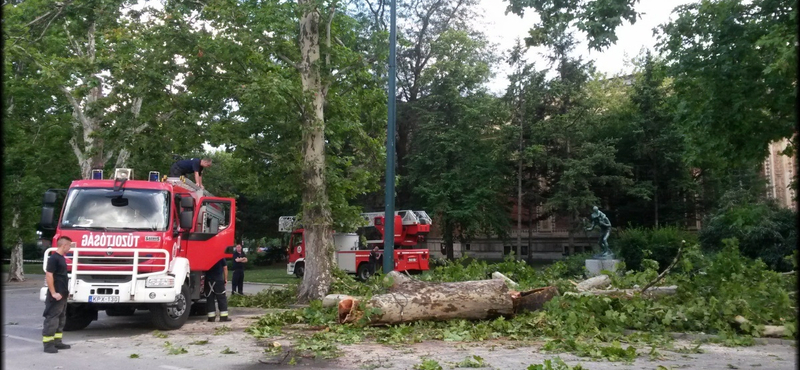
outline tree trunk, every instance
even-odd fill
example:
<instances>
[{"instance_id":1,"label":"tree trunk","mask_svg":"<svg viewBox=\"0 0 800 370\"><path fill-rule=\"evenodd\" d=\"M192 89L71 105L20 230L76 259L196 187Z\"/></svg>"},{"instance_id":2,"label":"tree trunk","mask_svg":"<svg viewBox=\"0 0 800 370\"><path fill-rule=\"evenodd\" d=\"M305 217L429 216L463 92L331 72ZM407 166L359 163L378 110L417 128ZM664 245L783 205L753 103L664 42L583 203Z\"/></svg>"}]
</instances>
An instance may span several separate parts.
<instances>
[{"instance_id":1,"label":"tree trunk","mask_svg":"<svg viewBox=\"0 0 800 370\"><path fill-rule=\"evenodd\" d=\"M343 323L355 323L363 320L370 325L396 324L424 320L440 321L454 319L478 320L512 316L516 313L541 309L544 304L558 294L556 287L544 287L525 292L517 292L508 289L505 279L496 279L447 283L438 283L424 282L412 279L401 273L393 271L386 275L393 280L388 293L374 296L361 306L358 298L344 297L338 303L338 322ZM367 312L373 312L366 318Z\"/></svg>"},{"instance_id":2,"label":"tree trunk","mask_svg":"<svg viewBox=\"0 0 800 370\"><path fill-rule=\"evenodd\" d=\"M448 283L431 283L412 280L394 271L387 275L395 280L389 291L391 293L373 296L365 305L370 309L379 309L381 313L374 313L367 319L370 325L394 324L424 320L440 321L454 319L487 319L502 316L511 316L514 312L514 303L511 293L503 280L497 279ZM343 299L339 305L339 323L355 322L363 317L365 311L360 310L355 299Z\"/></svg>"},{"instance_id":3,"label":"tree trunk","mask_svg":"<svg viewBox=\"0 0 800 370\"><path fill-rule=\"evenodd\" d=\"M593 290L576 293L570 292L564 294L566 295L596 295L619 296L633 296L634 294L641 293L642 297L650 298L667 295L673 295L677 293L677 286L665 286L661 287L653 287L642 293L641 289L620 289L598 290Z\"/></svg>"},{"instance_id":4,"label":"tree trunk","mask_svg":"<svg viewBox=\"0 0 800 370\"><path fill-rule=\"evenodd\" d=\"M25 279L23 268L23 242L21 237L17 236L17 239L12 251L10 261L10 270L7 282L8 281L17 281L21 282L26 280ZM19 234L19 226L20 210L15 208L14 211L14 216L12 222L12 227L15 231L15 233Z\"/></svg>"},{"instance_id":5,"label":"tree trunk","mask_svg":"<svg viewBox=\"0 0 800 370\"><path fill-rule=\"evenodd\" d=\"M522 206L522 163L523 141L523 120L520 119L519 149L518 155L519 155L518 161L517 206L517 230L515 259L520 261L522 257L521 252L521 244Z\"/></svg>"},{"instance_id":6,"label":"tree trunk","mask_svg":"<svg viewBox=\"0 0 800 370\"><path fill-rule=\"evenodd\" d=\"M655 227L658 228L659 226L659 205L658 188L658 184L657 169L654 163L653 183L654 185L654 213Z\"/></svg>"},{"instance_id":7,"label":"tree trunk","mask_svg":"<svg viewBox=\"0 0 800 370\"><path fill-rule=\"evenodd\" d=\"M576 289L580 292L588 291L601 288L605 288L611 284L611 279L606 275L599 275L585 280L580 283L576 285Z\"/></svg>"},{"instance_id":8,"label":"tree trunk","mask_svg":"<svg viewBox=\"0 0 800 370\"><path fill-rule=\"evenodd\" d=\"M574 241L574 235L575 227L577 224L577 212L573 212L573 213L570 217L570 227L568 233L568 255L573 255L575 242Z\"/></svg>"},{"instance_id":9,"label":"tree trunk","mask_svg":"<svg viewBox=\"0 0 800 370\"><path fill-rule=\"evenodd\" d=\"M317 299L322 299L327 293L332 282L332 255L333 249L331 212L325 184L325 136L324 105L325 99L320 72L320 14L315 1L301 0L298 2L303 12L300 21L300 39L301 61L298 65L304 96L302 148L303 160L303 222L305 229L304 235L307 249L304 276L298 292L298 301L302 303Z\"/></svg>"},{"instance_id":10,"label":"tree trunk","mask_svg":"<svg viewBox=\"0 0 800 370\"><path fill-rule=\"evenodd\" d=\"M452 221L448 220L444 220L444 232L443 237L445 244L446 254L446 258L451 261L455 259L454 254L454 238L453 233L454 233Z\"/></svg>"},{"instance_id":11,"label":"tree trunk","mask_svg":"<svg viewBox=\"0 0 800 370\"><path fill-rule=\"evenodd\" d=\"M533 257L534 254L532 242L533 238L533 222L534 206L531 201L528 208L528 235L527 239L528 251L528 256L527 260L532 263Z\"/></svg>"}]
</instances>

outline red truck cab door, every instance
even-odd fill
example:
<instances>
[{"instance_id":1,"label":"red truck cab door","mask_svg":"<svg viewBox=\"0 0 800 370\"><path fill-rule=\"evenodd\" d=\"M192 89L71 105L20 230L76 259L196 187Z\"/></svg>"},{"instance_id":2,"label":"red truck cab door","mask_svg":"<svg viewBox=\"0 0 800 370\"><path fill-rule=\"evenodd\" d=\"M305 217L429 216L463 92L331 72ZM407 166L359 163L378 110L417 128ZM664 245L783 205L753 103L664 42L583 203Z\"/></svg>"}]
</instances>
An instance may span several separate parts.
<instances>
[{"instance_id":1,"label":"red truck cab door","mask_svg":"<svg viewBox=\"0 0 800 370\"><path fill-rule=\"evenodd\" d=\"M191 271L206 271L223 258L231 258L234 245L235 221L235 200L231 198L202 197L194 208L193 225L188 234L183 236L187 249L186 256L189 260Z\"/></svg>"}]
</instances>

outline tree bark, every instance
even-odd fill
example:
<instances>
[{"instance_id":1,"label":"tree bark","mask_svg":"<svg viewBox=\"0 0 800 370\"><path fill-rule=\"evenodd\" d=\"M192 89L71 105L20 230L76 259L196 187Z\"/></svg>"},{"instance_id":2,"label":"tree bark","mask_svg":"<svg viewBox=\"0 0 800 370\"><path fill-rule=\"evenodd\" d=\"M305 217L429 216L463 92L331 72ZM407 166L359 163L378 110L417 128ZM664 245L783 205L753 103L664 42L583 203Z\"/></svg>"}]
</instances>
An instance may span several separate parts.
<instances>
[{"instance_id":1,"label":"tree bark","mask_svg":"<svg viewBox=\"0 0 800 370\"><path fill-rule=\"evenodd\" d=\"M454 254L454 228L451 220L444 219L444 233L443 238L445 243L446 253L446 258L451 261L455 259Z\"/></svg>"},{"instance_id":2,"label":"tree bark","mask_svg":"<svg viewBox=\"0 0 800 370\"><path fill-rule=\"evenodd\" d=\"M367 309L379 309L380 313L374 313L367 319L370 325L394 324L424 320L440 321L454 319L484 319L514 315L514 303L511 293L503 280L497 279L448 283L431 283L411 280L394 271L387 275L395 279L387 294L373 296L366 304ZM339 305L339 323L357 322L365 313L359 309L358 301L351 299L343 299Z\"/></svg>"},{"instance_id":3,"label":"tree bark","mask_svg":"<svg viewBox=\"0 0 800 370\"><path fill-rule=\"evenodd\" d=\"M566 295L597 295L620 296L632 296L640 292L642 296L648 298L667 295L673 295L677 293L677 286L667 286L665 287L653 287L644 292L640 289L621 289L599 290L594 290L577 293L570 292L564 294Z\"/></svg>"},{"instance_id":4,"label":"tree bark","mask_svg":"<svg viewBox=\"0 0 800 370\"><path fill-rule=\"evenodd\" d=\"M338 307L338 322L343 323L354 323L362 320L369 325L396 324L424 320L440 321L454 319L465 319L472 320L496 318L501 316L509 317L519 312L541 309L544 304L559 293L555 287L540 288L525 292L510 291L504 279L496 279L447 283L433 283L414 280L393 270L386 276L394 280L387 294L375 295L361 306L358 298L346 297L340 300Z\"/></svg>"},{"instance_id":5,"label":"tree bark","mask_svg":"<svg viewBox=\"0 0 800 370\"><path fill-rule=\"evenodd\" d=\"M581 292L589 291L600 288L604 288L610 285L611 283L609 276L605 275L600 275L588 279L581 282L581 283L577 284L576 289Z\"/></svg>"},{"instance_id":6,"label":"tree bark","mask_svg":"<svg viewBox=\"0 0 800 370\"><path fill-rule=\"evenodd\" d=\"M8 279L7 281L16 281L20 282L25 281L23 266L23 242L21 237L17 236L16 242L12 250L10 261L10 267ZM18 230L20 225L19 226L20 212L16 207L14 210L14 216L12 222L12 229Z\"/></svg>"},{"instance_id":7,"label":"tree bark","mask_svg":"<svg viewBox=\"0 0 800 370\"><path fill-rule=\"evenodd\" d=\"M298 292L298 302L302 303L317 299L322 299L327 293L332 282L332 255L333 251L332 238L332 223L331 212L325 184L325 136L324 105L325 99L320 71L320 16L318 7L314 1L306 0L298 0L302 13L300 20L300 34L299 41L302 60L298 64L303 90L302 133L303 177L304 183L303 196L303 223L305 227L306 262L304 277Z\"/></svg>"}]
</instances>

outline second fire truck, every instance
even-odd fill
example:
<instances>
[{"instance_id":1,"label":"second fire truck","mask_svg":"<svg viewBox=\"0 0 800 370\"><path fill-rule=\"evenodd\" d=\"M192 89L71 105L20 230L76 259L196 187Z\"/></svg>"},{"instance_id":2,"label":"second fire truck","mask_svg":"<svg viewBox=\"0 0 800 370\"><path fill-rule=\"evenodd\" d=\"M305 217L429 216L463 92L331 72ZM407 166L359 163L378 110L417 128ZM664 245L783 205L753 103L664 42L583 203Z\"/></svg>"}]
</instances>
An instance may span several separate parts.
<instances>
[{"instance_id":1,"label":"second fire truck","mask_svg":"<svg viewBox=\"0 0 800 370\"><path fill-rule=\"evenodd\" d=\"M356 274L359 279L365 280L370 276L369 261L369 252L376 246L383 250L383 237L385 229L385 213L381 212L361 213L366 225L358 229L358 233L334 233L333 237L335 249L334 259L340 269L352 274ZM394 223L394 269L401 272L406 271L414 272L429 270L429 250L416 248L430 231L431 219L425 211L402 210L395 212ZM303 228L296 223L293 216L284 216L279 219L279 231L291 233L287 251L288 257L287 274L293 274L299 277L304 276L306 248Z\"/></svg>"}]
</instances>

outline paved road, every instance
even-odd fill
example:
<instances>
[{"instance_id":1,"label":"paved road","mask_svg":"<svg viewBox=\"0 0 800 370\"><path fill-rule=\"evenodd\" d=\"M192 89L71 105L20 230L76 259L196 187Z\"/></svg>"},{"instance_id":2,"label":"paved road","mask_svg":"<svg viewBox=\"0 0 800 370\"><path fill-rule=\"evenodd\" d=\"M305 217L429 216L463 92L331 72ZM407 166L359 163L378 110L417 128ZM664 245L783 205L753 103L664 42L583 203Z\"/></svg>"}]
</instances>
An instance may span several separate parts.
<instances>
[{"instance_id":1,"label":"paved road","mask_svg":"<svg viewBox=\"0 0 800 370\"><path fill-rule=\"evenodd\" d=\"M312 360L300 357L297 365L278 365L259 363L266 358L263 345L244 331L264 310L249 308L231 308L232 323L206 323L204 316L192 317L182 329L168 332L167 339L155 336L145 311L129 317L108 317L101 311L99 319L81 331L65 333L65 340L74 347L54 355L42 353L41 335L43 303L38 301L38 292L43 283L43 276L39 274L22 283L3 283L3 368L25 370L29 369L126 370L228 370L350 369L379 368L390 370L406 370L421 362L423 357L437 359L446 369L472 355L480 355L495 369L527 369L529 365L559 356L572 366L582 362L584 368L596 370L656 369L660 365L670 369L697 368L707 370L750 369L754 368L784 370L796 369L797 348L793 346L772 344L761 346L729 348L705 344L701 354L681 354L659 349L665 358L652 361L646 354L649 348L639 348L640 356L631 364L593 361L568 354L545 354L539 346L523 347L501 342L469 343L453 343L438 341L396 347L369 343L341 346L344 356L333 360ZM252 294L271 287L267 285L245 283L245 293ZM293 338L288 335L269 339L288 347ZM685 341L679 347L693 348L694 344ZM175 354L170 350L179 348L187 351Z\"/></svg>"},{"instance_id":2,"label":"paved road","mask_svg":"<svg viewBox=\"0 0 800 370\"><path fill-rule=\"evenodd\" d=\"M98 360L102 353L80 350L81 344L90 343L114 343L118 341L154 332L150 323L147 311L138 311L134 316L120 317L110 317L101 311L98 315L98 320L94 321L84 330L65 333L65 342L79 344L71 349L55 355L43 354L42 350L41 333L43 321L42 314L44 304L39 301L39 291L44 283L44 275L26 275L27 280L23 282L6 282L7 276L3 273L3 335L2 354L4 369L59 369L88 369L104 369L113 366L115 370L148 368L177 370L186 368L185 360L177 359L173 361L153 360L152 366L148 366L146 361L133 362L128 365L112 364ZM272 285L244 283L245 294L254 294L265 289L271 289ZM230 308L232 319L253 313L252 309ZM191 316L187 325L201 323L206 324L204 316ZM229 361L225 363L220 363L218 369L235 368L236 361ZM61 363L53 363L56 359Z\"/></svg>"}]
</instances>

